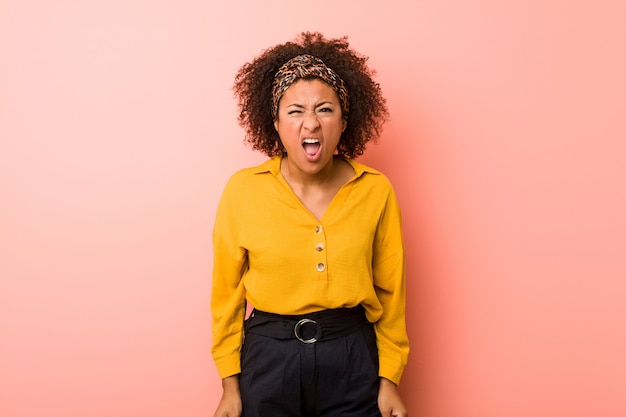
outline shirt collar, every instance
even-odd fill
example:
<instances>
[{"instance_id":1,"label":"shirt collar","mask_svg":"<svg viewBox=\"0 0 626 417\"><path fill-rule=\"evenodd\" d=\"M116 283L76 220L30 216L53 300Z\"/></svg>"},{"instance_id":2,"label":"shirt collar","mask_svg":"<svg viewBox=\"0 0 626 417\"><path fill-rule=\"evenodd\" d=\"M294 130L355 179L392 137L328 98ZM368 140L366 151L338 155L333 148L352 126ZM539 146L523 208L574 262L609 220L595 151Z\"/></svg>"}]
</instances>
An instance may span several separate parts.
<instances>
[{"instance_id":1,"label":"shirt collar","mask_svg":"<svg viewBox=\"0 0 626 417\"><path fill-rule=\"evenodd\" d=\"M280 172L280 162L283 156L276 156L253 168L253 174L271 173L275 176L278 176ZM372 168L355 161L351 159L345 159L352 167L354 170L357 178L361 177L364 173L368 173L380 175L380 172Z\"/></svg>"}]
</instances>

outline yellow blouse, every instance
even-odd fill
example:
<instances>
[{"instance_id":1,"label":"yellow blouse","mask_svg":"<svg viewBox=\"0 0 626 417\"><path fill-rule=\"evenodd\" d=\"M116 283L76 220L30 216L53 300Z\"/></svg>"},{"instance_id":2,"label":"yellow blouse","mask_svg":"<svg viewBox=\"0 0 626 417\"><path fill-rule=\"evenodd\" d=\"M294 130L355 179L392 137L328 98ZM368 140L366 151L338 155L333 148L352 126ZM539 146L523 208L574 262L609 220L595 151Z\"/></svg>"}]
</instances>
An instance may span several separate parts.
<instances>
[{"instance_id":1,"label":"yellow blouse","mask_svg":"<svg viewBox=\"0 0 626 417\"><path fill-rule=\"evenodd\" d=\"M398 384L407 360L409 348L405 325L405 272L400 210L391 184L382 173L348 159L356 175L338 191L320 222L305 208L280 173L281 157L275 157L256 167L241 170L232 176L226 186L218 206L213 234L214 254L212 301L212 353L221 378L240 373L240 351L243 335L244 299L259 310L280 314L303 314L329 308L353 307L361 304L365 307L368 320L374 324L379 352L380 375Z\"/></svg>"}]
</instances>

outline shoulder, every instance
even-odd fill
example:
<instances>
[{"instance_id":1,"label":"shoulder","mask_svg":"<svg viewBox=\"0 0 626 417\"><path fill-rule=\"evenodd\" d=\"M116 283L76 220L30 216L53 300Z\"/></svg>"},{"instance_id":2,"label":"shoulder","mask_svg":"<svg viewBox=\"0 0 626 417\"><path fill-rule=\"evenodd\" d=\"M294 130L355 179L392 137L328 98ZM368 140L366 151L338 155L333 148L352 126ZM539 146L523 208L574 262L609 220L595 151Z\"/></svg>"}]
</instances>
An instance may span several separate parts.
<instances>
[{"instance_id":1,"label":"shoulder","mask_svg":"<svg viewBox=\"0 0 626 417\"><path fill-rule=\"evenodd\" d=\"M233 188L238 189L253 187L257 186L259 182L267 178L267 174L273 176L277 175L280 169L280 158L272 158L259 165L241 169L231 175L226 185L225 190L228 190Z\"/></svg>"},{"instance_id":2,"label":"shoulder","mask_svg":"<svg viewBox=\"0 0 626 417\"><path fill-rule=\"evenodd\" d=\"M391 191L393 188L391 182L385 174L378 170L362 163L352 160L347 160L354 170L358 181L370 184L376 186L390 189Z\"/></svg>"}]
</instances>

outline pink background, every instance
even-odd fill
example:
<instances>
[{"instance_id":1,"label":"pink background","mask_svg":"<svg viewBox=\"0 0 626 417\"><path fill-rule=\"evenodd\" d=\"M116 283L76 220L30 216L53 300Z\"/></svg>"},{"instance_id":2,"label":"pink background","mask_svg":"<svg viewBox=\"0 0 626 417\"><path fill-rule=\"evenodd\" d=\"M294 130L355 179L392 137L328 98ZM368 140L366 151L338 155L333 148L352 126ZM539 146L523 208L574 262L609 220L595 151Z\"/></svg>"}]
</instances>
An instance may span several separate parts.
<instances>
[{"instance_id":1,"label":"pink background","mask_svg":"<svg viewBox=\"0 0 626 417\"><path fill-rule=\"evenodd\" d=\"M389 101L392 118L379 145L371 147L362 160L384 171L395 184L405 217L408 277L409 329L413 349L401 388L413 417L626 417L626 124L625 2L621 1L496 1L480 0L292 2L283 0L214 2L194 0L0 1L0 414L4 417L188 417L211 416L222 389L210 356L210 273L212 262L210 236L214 212L222 187L232 172L265 159L243 146L231 86L237 68L270 45L288 40L303 30L319 30L332 37L348 34L354 47L369 56Z\"/></svg>"}]
</instances>

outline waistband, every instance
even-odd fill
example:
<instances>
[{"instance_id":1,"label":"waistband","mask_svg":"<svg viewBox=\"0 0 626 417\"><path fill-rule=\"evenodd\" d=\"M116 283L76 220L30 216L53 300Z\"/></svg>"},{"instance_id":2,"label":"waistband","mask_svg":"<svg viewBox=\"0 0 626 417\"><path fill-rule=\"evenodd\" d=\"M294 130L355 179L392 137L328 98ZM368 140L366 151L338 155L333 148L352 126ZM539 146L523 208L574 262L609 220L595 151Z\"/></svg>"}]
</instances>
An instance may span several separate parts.
<instances>
[{"instance_id":1,"label":"waistband","mask_svg":"<svg viewBox=\"0 0 626 417\"><path fill-rule=\"evenodd\" d=\"M256 334L284 340L295 339L307 344L326 341L338 338L359 330L364 325L369 323L366 318L364 309L361 305L351 308L329 309L302 315L282 315L253 310L251 317L245 322L244 329L246 333Z\"/></svg>"}]
</instances>

